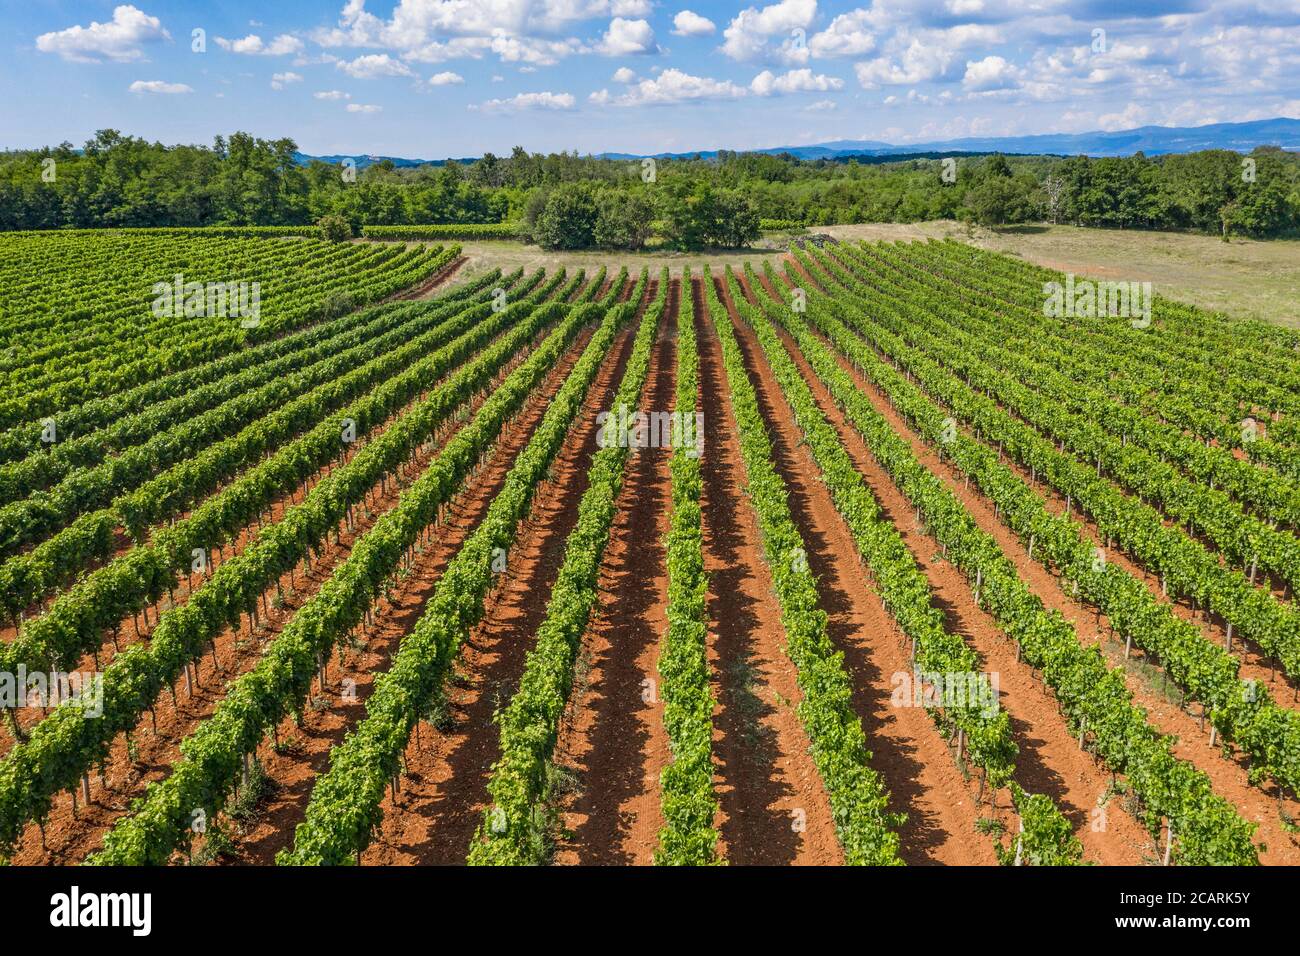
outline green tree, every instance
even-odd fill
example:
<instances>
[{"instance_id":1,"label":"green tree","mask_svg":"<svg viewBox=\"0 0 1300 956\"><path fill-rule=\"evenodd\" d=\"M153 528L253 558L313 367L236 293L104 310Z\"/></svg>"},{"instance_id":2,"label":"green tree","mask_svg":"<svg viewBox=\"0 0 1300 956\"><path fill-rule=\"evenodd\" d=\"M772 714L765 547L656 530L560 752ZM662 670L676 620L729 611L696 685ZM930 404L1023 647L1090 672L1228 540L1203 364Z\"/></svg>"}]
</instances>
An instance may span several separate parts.
<instances>
[{"instance_id":1,"label":"green tree","mask_svg":"<svg viewBox=\"0 0 1300 956\"><path fill-rule=\"evenodd\" d=\"M344 216L334 215L327 215L318 220L317 225L320 229L322 238L332 242L342 242L353 238L353 230L352 225Z\"/></svg>"},{"instance_id":2,"label":"green tree","mask_svg":"<svg viewBox=\"0 0 1300 956\"><path fill-rule=\"evenodd\" d=\"M534 227L533 238L541 247L549 249L576 249L587 248L593 245L598 212L595 190L589 183L573 183L558 186L550 193Z\"/></svg>"},{"instance_id":3,"label":"green tree","mask_svg":"<svg viewBox=\"0 0 1300 956\"><path fill-rule=\"evenodd\" d=\"M593 236L594 243L602 248L623 249L641 249L650 236L655 215L655 206L644 191L605 189L599 194L597 202L598 213Z\"/></svg>"}]
</instances>

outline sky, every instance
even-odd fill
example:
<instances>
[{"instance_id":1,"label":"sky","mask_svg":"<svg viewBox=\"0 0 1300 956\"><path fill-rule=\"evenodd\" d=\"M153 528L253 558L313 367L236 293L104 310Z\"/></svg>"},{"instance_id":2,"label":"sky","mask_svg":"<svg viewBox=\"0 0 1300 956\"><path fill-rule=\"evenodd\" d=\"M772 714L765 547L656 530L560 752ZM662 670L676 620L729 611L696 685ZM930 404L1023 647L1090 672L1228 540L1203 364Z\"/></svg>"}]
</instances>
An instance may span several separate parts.
<instances>
[{"instance_id":1,"label":"sky","mask_svg":"<svg viewBox=\"0 0 1300 956\"><path fill-rule=\"evenodd\" d=\"M239 130L270 138L292 137L307 154L366 154L437 159L511 150L650 153L720 148L747 149L851 139L903 144L961 137L1124 129L1147 124L1180 126L1300 115L1300 0L869 0L788 0L750 5L705 0L283 0L252 2L11 0L0 7L0 149L83 142L103 127L166 143L211 143L213 136Z\"/></svg>"}]
</instances>

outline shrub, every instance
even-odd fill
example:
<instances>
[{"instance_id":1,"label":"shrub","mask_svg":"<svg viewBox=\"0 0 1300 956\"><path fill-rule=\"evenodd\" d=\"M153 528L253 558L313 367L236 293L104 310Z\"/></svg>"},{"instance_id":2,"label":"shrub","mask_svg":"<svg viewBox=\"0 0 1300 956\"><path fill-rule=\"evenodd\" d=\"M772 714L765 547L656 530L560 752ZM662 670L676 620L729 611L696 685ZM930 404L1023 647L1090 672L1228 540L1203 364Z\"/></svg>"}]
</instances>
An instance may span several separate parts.
<instances>
[{"instance_id":1,"label":"shrub","mask_svg":"<svg viewBox=\"0 0 1300 956\"><path fill-rule=\"evenodd\" d=\"M533 232L533 239L545 249L577 249L588 248L594 244L598 209L596 192L590 185L582 183L561 184L551 192L536 222Z\"/></svg>"},{"instance_id":2,"label":"shrub","mask_svg":"<svg viewBox=\"0 0 1300 956\"><path fill-rule=\"evenodd\" d=\"M351 224L346 218L336 215L326 215L317 221L321 236L326 240L333 242L342 242L353 238L353 229Z\"/></svg>"}]
</instances>

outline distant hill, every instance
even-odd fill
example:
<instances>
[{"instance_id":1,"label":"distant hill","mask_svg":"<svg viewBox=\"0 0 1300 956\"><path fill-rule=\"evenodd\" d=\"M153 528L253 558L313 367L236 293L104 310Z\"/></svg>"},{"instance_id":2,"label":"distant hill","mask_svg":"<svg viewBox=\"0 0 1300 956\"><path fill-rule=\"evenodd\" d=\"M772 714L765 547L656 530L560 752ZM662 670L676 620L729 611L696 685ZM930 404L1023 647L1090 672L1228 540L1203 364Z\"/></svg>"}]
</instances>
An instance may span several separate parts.
<instances>
[{"instance_id":1,"label":"distant hill","mask_svg":"<svg viewBox=\"0 0 1300 956\"><path fill-rule=\"evenodd\" d=\"M352 159L358 169L363 169L387 160L397 167L416 167L426 165L440 166L453 161L464 163L474 162L475 158L429 160L361 154L310 155L299 152L294 154L294 161L300 165L307 165L314 160L336 165L347 159Z\"/></svg>"},{"instance_id":2,"label":"distant hill","mask_svg":"<svg viewBox=\"0 0 1300 956\"><path fill-rule=\"evenodd\" d=\"M1172 127L1150 126L1111 132L1100 131L1076 134L1047 134L1007 137L973 137L898 145L867 140L859 141L843 140L804 146L783 146L752 151L770 154L788 153L802 159L840 158L854 155L880 157L944 152L1049 155L1128 156L1140 151L1148 155L1192 152L1210 149L1223 149L1247 152L1261 145L1274 145L1289 149L1300 149L1300 119L1276 118L1250 122L1213 124L1197 127ZM656 158L676 158L698 155L692 152L658 154ZM635 159L635 154L603 154L610 158ZM697 153L707 158L717 155L715 150Z\"/></svg>"},{"instance_id":3,"label":"distant hill","mask_svg":"<svg viewBox=\"0 0 1300 956\"><path fill-rule=\"evenodd\" d=\"M1246 152L1265 144L1292 150L1300 149L1300 119L1275 118L1241 123L1221 123L1192 127L1146 126L1122 131L997 137L973 137L900 145L871 140L839 140L810 145L777 147L748 151L775 154L788 153L802 159L836 159L852 156L875 157L904 157L941 153L1001 153L1032 155L1085 155L1096 157L1131 155L1139 151L1149 155L1193 152L1210 149L1223 149ZM313 156L295 153L295 161L304 164L316 159L334 164L351 157L360 170L388 158L396 166L442 165L449 161L472 162L474 158L427 160L365 155ZM718 149L653 154L602 152L600 158L634 160L652 154L655 158L716 157Z\"/></svg>"}]
</instances>

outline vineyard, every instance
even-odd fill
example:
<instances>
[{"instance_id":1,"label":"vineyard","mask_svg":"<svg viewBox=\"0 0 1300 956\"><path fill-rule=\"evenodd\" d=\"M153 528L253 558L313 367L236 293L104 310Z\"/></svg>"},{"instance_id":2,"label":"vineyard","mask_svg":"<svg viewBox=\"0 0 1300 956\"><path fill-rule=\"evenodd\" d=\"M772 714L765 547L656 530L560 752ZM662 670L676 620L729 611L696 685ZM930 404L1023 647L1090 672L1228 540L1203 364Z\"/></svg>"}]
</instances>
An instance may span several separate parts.
<instances>
[{"instance_id":1,"label":"vineyard","mask_svg":"<svg viewBox=\"0 0 1300 956\"><path fill-rule=\"evenodd\" d=\"M800 244L763 264L648 270L467 268L457 240L513 236L509 228L385 226L338 244L290 227L6 234L0 250L0 860L37 865L1215 865L1300 864L1300 335L1157 298L1140 318L1054 313L1043 293L1063 275L958 242Z\"/></svg>"}]
</instances>

